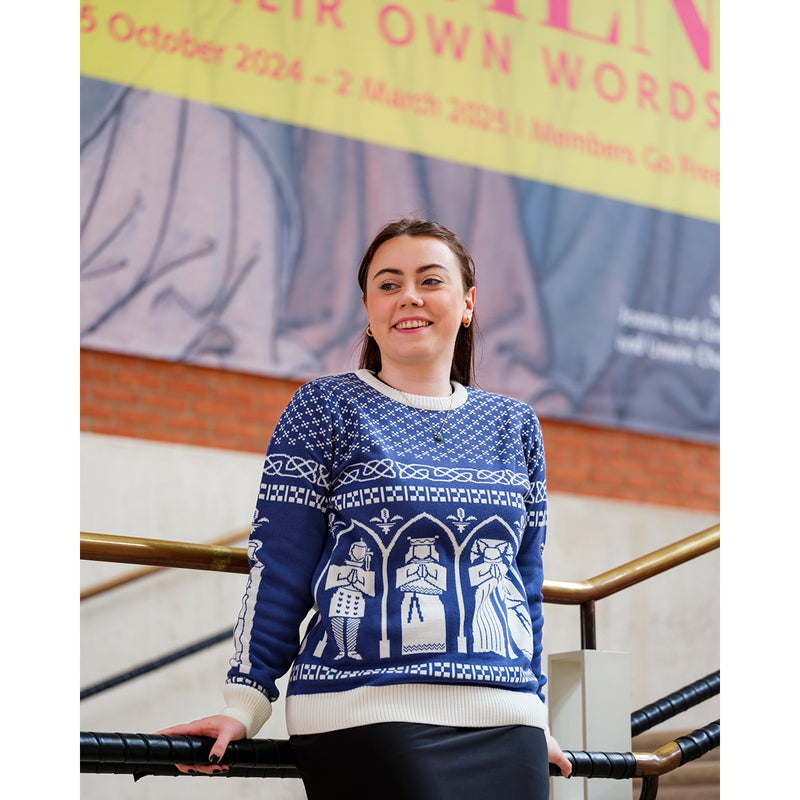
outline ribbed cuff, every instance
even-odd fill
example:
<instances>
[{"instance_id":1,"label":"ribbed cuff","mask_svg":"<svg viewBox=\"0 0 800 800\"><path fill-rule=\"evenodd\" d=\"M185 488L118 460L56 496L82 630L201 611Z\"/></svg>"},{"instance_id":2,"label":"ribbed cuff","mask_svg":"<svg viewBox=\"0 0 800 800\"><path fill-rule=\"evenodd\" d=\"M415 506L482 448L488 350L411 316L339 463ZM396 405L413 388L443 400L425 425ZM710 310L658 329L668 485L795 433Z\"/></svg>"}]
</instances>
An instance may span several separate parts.
<instances>
[{"instance_id":1,"label":"ribbed cuff","mask_svg":"<svg viewBox=\"0 0 800 800\"><path fill-rule=\"evenodd\" d=\"M272 705L265 695L255 688L244 684L226 683L223 690L223 695L226 705L221 714L237 719L246 727L246 738L253 738L268 720L272 712Z\"/></svg>"}]
</instances>

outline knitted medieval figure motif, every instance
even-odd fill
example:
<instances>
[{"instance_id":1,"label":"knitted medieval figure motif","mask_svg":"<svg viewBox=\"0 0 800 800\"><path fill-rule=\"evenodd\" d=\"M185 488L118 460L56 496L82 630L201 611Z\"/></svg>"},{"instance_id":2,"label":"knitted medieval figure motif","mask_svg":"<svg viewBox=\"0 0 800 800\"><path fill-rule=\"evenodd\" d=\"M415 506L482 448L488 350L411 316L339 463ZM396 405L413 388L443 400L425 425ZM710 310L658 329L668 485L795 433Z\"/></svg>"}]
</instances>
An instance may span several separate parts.
<instances>
[{"instance_id":1,"label":"knitted medieval figure motif","mask_svg":"<svg viewBox=\"0 0 800 800\"><path fill-rule=\"evenodd\" d=\"M402 653L446 652L446 635L445 612L440 596L446 590L447 576L446 569L439 564L439 555L435 547L435 537L409 539L410 546L405 558L405 565L396 571L397 588L404 593L401 607L402 623Z\"/></svg>"},{"instance_id":2,"label":"knitted medieval figure motif","mask_svg":"<svg viewBox=\"0 0 800 800\"><path fill-rule=\"evenodd\" d=\"M370 569L372 552L362 539L350 546L346 560L340 565L331 565L329 569L325 589L335 588L330 604L329 612L334 638L339 653L333 658L337 661L346 657L355 660L363 659L356 649L359 625L365 613L365 596L375 596L375 586L374 571Z\"/></svg>"},{"instance_id":3,"label":"knitted medieval figure motif","mask_svg":"<svg viewBox=\"0 0 800 800\"><path fill-rule=\"evenodd\" d=\"M475 590L475 610L473 618L473 648L475 652L495 652L503 656L514 656L513 645L522 653L530 657L533 650L531 626L524 595L514 584L509 573L509 565L512 557L511 544L501 540L481 538L474 543L470 553L470 559L473 564L469 569L470 581Z\"/></svg>"}]
</instances>

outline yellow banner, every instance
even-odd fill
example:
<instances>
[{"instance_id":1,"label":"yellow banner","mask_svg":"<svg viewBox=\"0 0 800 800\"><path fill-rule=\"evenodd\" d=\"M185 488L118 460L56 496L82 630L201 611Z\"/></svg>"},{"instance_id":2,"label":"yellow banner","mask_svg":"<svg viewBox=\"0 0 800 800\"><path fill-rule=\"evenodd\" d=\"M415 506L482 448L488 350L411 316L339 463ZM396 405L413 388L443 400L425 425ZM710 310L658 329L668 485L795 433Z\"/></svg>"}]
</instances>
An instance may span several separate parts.
<instances>
[{"instance_id":1,"label":"yellow banner","mask_svg":"<svg viewBox=\"0 0 800 800\"><path fill-rule=\"evenodd\" d=\"M365 0L102 0L81 6L81 70L84 75L340 135L712 221L719 221L719 0L404 0L398 3Z\"/></svg>"}]
</instances>

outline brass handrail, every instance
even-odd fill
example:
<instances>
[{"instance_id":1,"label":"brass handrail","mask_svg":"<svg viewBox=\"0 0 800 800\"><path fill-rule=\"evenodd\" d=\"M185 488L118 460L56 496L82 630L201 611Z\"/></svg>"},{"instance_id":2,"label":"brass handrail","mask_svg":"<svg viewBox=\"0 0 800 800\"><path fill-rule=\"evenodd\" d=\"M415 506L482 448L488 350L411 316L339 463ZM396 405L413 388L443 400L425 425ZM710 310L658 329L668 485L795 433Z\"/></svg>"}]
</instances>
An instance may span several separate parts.
<instances>
[{"instance_id":1,"label":"brass handrail","mask_svg":"<svg viewBox=\"0 0 800 800\"><path fill-rule=\"evenodd\" d=\"M80 532L80 556L82 560L87 560L179 568L240 573L250 572L246 549L225 547L209 544L200 544L145 538L110 535Z\"/></svg>"},{"instance_id":2,"label":"brass handrail","mask_svg":"<svg viewBox=\"0 0 800 800\"><path fill-rule=\"evenodd\" d=\"M82 601L130 583L165 569L163 565L153 565L118 576L90 587L81 591L80 600ZM249 527L211 541L207 545L223 546L247 537L249 533Z\"/></svg>"},{"instance_id":3,"label":"brass handrail","mask_svg":"<svg viewBox=\"0 0 800 800\"><path fill-rule=\"evenodd\" d=\"M581 604L602 599L720 547L720 525L716 524L711 527L584 581L565 581L545 580L545 600L555 604Z\"/></svg>"},{"instance_id":4,"label":"brass handrail","mask_svg":"<svg viewBox=\"0 0 800 800\"><path fill-rule=\"evenodd\" d=\"M80 558L85 560L240 573L250 572L246 549L225 547L213 544L196 544L155 539L118 536L80 532ZM544 579L543 599L549 603L581 605L606 597L718 548L720 544L720 524L716 525L587 580L570 582Z\"/></svg>"},{"instance_id":5,"label":"brass handrail","mask_svg":"<svg viewBox=\"0 0 800 800\"><path fill-rule=\"evenodd\" d=\"M682 752L677 742L671 741L660 747L654 752L634 753L636 760L636 768L635 777L660 776L681 766L682 760Z\"/></svg>"}]
</instances>

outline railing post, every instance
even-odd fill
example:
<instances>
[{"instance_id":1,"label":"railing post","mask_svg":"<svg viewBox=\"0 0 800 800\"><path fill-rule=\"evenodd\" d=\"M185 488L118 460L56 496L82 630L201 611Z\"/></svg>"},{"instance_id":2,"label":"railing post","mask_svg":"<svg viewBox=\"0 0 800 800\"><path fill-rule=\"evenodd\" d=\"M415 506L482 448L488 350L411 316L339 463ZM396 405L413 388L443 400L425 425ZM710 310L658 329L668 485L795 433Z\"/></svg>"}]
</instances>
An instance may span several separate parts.
<instances>
[{"instance_id":1,"label":"railing post","mask_svg":"<svg viewBox=\"0 0 800 800\"><path fill-rule=\"evenodd\" d=\"M581 648L585 650L597 650L596 633L595 608L595 600L587 600L581 604L580 608L581 628Z\"/></svg>"},{"instance_id":2,"label":"railing post","mask_svg":"<svg viewBox=\"0 0 800 800\"><path fill-rule=\"evenodd\" d=\"M548 689L550 726L552 733L563 749L569 750L630 752L631 748L630 710L631 706L629 653L585 649L549 655L547 691ZM599 781L582 778L566 781L556 778L551 780L551 799L556 800L631 800L631 784L627 781Z\"/></svg>"}]
</instances>

